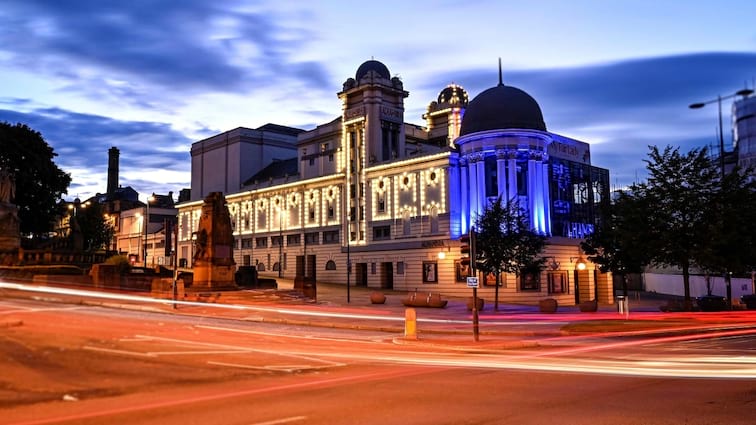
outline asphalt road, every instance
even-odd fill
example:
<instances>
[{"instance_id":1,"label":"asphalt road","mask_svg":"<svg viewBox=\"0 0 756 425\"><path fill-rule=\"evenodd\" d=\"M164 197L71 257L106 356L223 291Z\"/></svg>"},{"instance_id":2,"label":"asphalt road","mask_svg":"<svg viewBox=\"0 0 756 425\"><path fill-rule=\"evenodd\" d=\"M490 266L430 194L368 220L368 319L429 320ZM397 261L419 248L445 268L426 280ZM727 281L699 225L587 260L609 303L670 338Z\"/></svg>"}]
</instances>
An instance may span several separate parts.
<instances>
[{"instance_id":1,"label":"asphalt road","mask_svg":"<svg viewBox=\"0 0 756 425\"><path fill-rule=\"evenodd\" d=\"M756 404L756 344L752 333L730 324L712 326L706 339L685 333L649 337L644 334L601 336L541 337L536 346L480 351L464 346L407 341L392 332L269 324L225 318L175 315L16 299L0 299L0 424L223 424L258 425L293 424L702 424L753 424Z\"/></svg>"}]
</instances>

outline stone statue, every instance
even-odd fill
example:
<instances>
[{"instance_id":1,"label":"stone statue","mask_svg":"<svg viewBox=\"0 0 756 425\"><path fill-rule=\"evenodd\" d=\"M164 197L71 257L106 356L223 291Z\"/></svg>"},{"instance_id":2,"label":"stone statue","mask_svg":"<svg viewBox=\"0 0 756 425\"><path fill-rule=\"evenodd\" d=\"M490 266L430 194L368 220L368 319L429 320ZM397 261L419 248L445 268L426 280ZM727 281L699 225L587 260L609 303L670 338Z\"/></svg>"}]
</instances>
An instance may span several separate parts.
<instances>
[{"instance_id":1,"label":"stone statue","mask_svg":"<svg viewBox=\"0 0 756 425\"><path fill-rule=\"evenodd\" d=\"M5 170L0 170L0 202L5 203L12 203L15 198L15 180L12 174Z\"/></svg>"}]
</instances>

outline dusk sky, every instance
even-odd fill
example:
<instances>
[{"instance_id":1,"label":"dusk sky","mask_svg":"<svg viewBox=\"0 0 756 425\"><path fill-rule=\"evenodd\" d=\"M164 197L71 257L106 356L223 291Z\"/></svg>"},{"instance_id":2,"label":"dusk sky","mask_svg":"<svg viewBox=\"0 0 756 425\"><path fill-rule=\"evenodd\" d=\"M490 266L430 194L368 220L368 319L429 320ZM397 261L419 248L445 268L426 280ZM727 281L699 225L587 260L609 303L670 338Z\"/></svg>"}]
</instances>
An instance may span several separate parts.
<instances>
[{"instance_id":1,"label":"dusk sky","mask_svg":"<svg viewBox=\"0 0 756 425\"><path fill-rule=\"evenodd\" d=\"M372 58L383 62L411 94L405 101L405 121L423 125L422 113L448 83L462 84L472 98L498 82L498 58L502 60L504 83L526 91L539 102L549 131L591 143L593 165L610 169L611 185L622 186L644 176L648 145L675 145L685 150L711 145L717 150L717 104L693 111L687 105L753 87L756 76L756 1L630 0L480 1L357 1L66 0L2 0L0 18L0 121L21 122L39 131L58 154L55 162L73 177L66 200L106 191L107 151L113 145L121 150L120 185L133 187L143 200L152 192L162 194L190 187L190 146L195 141L239 126L255 128L270 122L309 130L335 118L342 112L336 94L361 63ZM731 146L730 99L723 102L726 145Z\"/></svg>"}]
</instances>

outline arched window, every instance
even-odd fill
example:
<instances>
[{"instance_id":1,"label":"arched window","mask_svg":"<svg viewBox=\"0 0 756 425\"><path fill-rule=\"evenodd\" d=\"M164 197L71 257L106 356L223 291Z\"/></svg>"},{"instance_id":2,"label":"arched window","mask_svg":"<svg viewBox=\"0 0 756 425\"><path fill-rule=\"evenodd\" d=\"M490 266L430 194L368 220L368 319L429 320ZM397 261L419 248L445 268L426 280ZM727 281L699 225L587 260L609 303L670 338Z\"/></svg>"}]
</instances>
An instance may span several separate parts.
<instances>
[{"instance_id":1,"label":"arched window","mask_svg":"<svg viewBox=\"0 0 756 425\"><path fill-rule=\"evenodd\" d=\"M328 260L325 265L325 270L336 270L336 263L332 260Z\"/></svg>"}]
</instances>

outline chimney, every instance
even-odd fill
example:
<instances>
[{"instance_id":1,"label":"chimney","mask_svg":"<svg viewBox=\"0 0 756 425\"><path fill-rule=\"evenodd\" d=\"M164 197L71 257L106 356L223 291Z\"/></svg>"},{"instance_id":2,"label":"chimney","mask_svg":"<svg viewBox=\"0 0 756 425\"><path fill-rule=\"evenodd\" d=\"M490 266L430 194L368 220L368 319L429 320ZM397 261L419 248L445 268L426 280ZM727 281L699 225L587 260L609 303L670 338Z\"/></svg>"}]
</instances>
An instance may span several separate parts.
<instances>
[{"instance_id":1,"label":"chimney","mask_svg":"<svg viewBox=\"0 0 756 425\"><path fill-rule=\"evenodd\" d=\"M107 196L112 197L118 187L119 173L119 150L115 147L111 147L108 152L109 156L108 165L107 190Z\"/></svg>"}]
</instances>

